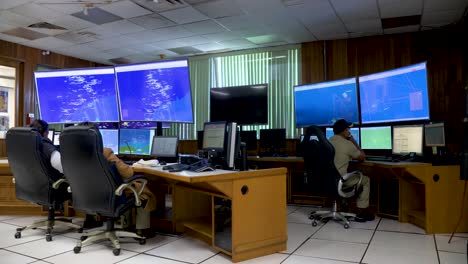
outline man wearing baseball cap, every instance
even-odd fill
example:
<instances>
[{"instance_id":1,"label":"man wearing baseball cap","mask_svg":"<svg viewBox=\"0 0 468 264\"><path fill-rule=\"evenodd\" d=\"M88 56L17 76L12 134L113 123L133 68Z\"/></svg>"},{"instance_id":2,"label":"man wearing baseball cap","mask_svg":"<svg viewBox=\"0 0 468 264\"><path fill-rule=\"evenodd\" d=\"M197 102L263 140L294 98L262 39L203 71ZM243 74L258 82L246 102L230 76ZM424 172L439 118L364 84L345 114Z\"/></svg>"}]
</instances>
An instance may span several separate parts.
<instances>
[{"instance_id":1,"label":"man wearing baseball cap","mask_svg":"<svg viewBox=\"0 0 468 264\"><path fill-rule=\"evenodd\" d=\"M347 173L349 161L353 159L355 160L362 161L365 159L365 154L351 134L350 129L353 125L353 123L348 122L344 119L339 119L334 123L333 128L334 136L331 137L329 141L335 147L335 152L334 163L341 176ZM357 198L357 203L358 211L356 215L355 221L362 222L374 220L374 215L368 211L369 203L370 181L367 176L363 176L361 180L362 191L360 193ZM357 174L352 176L344 182L344 187L353 186L357 184L360 176Z\"/></svg>"}]
</instances>

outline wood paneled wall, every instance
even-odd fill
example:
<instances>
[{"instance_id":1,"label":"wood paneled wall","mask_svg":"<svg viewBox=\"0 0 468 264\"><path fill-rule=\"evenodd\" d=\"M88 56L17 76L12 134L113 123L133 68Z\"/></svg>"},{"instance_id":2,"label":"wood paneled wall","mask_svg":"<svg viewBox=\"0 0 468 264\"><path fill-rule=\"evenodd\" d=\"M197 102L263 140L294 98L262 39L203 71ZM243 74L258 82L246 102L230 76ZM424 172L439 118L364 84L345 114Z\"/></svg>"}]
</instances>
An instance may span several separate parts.
<instances>
[{"instance_id":1,"label":"wood paneled wall","mask_svg":"<svg viewBox=\"0 0 468 264\"><path fill-rule=\"evenodd\" d=\"M446 135L447 149L451 152L456 153L461 151L464 133L463 128L463 121L465 105L465 95L464 88L467 84L468 65L467 60L467 43L465 35L458 31L453 30L428 31L411 33L368 37L307 43L302 44L302 84L313 83L328 80L334 80L369 74L417 63L427 61L428 73L428 82L430 102L430 115L432 121L444 121L446 126Z\"/></svg>"},{"instance_id":2,"label":"wood paneled wall","mask_svg":"<svg viewBox=\"0 0 468 264\"><path fill-rule=\"evenodd\" d=\"M102 66L102 65L92 62L67 56L62 55L51 52L50 55L42 55L42 50L28 47L18 44L0 40L0 61L4 61L17 64L19 69L18 76L18 82L19 86L17 92L17 111L16 115L17 119L17 126L23 126L26 122L26 117L28 113L34 113L36 100L35 97L35 89L33 73L39 65L44 65L59 68L82 68ZM3 139L0 142L0 157L6 157L6 152L5 143Z\"/></svg>"}]
</instances>

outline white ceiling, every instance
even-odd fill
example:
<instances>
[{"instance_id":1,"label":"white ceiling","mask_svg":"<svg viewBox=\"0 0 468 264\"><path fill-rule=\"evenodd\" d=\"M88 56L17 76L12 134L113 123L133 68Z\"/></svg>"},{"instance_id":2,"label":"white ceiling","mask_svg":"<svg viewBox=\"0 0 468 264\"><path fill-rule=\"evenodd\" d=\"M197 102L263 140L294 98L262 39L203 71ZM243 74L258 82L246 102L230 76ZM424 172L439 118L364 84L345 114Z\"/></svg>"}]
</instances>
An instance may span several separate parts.
<instances>
[{"instance_id":1,"label":"white ceiling","mask_svg":"<svg viewBox=\"0 0 468 264\"><path fill-rule=\"evenodd\" d=\"M0 0L0 39L36 48L106 64L143 62L209 53L260 47L300 43L319 40L337 39L425 30L444 26L459 21L468 5L468 0L88 0ZM421 21L419 25L408 26L383 30L381 18L421 15ZM31 24L45 22L59 27L54 29L45 28L43 24L32 29Z\"/></svg>"}]
</instances>

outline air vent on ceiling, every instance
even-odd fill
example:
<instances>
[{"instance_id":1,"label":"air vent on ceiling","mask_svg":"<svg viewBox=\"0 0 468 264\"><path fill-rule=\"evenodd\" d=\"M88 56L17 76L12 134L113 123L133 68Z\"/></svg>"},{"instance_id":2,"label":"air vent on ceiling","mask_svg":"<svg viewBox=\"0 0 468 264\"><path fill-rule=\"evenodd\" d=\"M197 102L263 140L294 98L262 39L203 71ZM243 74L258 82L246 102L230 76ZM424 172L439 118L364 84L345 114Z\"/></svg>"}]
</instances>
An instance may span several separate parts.
<instances>
[{"instance_id":1,"label":"air vent on ceiling","mask_svg":"<svg viewBox=\"0 0 468 264\"><path fill-rule=\"evenodd\" d=\"M383 29L387 29L394 28L409 26L420 25L421 21L421 15L415 15L411 16L407 16L397 17L387 18L381 19Z\"/></svg>"},{"instance_id":2,"label":"air vent on ceiling","mask_svg":"<svg viewBox=\"0 0 468 264\"><path fill-rule=\"evenodd\" d=\"M45 22L40 22L38 23L32 24L27 27L32 28L45 29L58 30L67 30L67 29L60 26L55 25Z\"/></svg>"}]
</instances>

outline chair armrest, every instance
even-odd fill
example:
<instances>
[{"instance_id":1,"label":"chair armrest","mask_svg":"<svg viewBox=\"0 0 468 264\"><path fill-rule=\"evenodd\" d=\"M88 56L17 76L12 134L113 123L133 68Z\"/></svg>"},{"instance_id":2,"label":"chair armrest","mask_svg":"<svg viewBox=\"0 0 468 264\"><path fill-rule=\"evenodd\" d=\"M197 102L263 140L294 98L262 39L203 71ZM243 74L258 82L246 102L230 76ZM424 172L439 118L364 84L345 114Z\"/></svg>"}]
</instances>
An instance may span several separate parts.
<instances>
[{"instance_id":1,"label":"chair armrest","mask_svg":"<svg viewBox=\"0 0 468 264\"><path fill-rule=\"evenodd\" d=\"M147 178L146 178L142 175L135 175L130 178L126 179L123 184L121 184L116 190L114 195L121 196L124 190L128 189L132 191L135 197L135 203L136 207L141 205L141 201L139 197L147 183ZM132 185L135 183L140 183L141 185L139 189L138 190Z\"/></svg>"},{"instance_id":2,"label":"chair armrest","mask_svg":"<svg viewBox=\"0 0 468 264\"><path fill-rule=\"evenodd\" d=\"M338 192L340 196L345 198L349 198L355 195L356 194L357 186L358 188L361 184L362 179L363 175L359 170L357 170L348 173L340 177L340 179L338 183ZM354 186L353 191L349 192L343 192L343 185L345 181L349 179L352 175L356 175L357 173L359 176L359 181Z\"/></svg>"},{"instance_id":3,"label":"chair armrest","mask_svg":"<svg viewBox=\"0 0 468 264\"><path fill-rule=\"evenodd\" d=\"M58 189L62 183L67 182L65 178L62 178L58 180L53 183L52 186L53 189Z\"/></svg>"}]
</instances>

